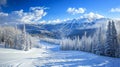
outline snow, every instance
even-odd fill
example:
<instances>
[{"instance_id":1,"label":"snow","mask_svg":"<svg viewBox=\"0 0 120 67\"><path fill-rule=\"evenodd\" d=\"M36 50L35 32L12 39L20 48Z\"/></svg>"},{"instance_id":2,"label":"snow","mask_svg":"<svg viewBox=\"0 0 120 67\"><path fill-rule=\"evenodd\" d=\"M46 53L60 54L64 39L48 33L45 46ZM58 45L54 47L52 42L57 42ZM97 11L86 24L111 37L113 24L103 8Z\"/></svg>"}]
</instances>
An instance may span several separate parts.
<instances>
[{"instance_id":1,"label":"snow","mask_svg":"<svg viewBox=\"0 0 120 67\"><path fill-rule=\"evenodd\" d=\"M32 49L28 51L24 51L12 49L0 48L0 67L120 67L120 58L114 58L102 56L100 56L93 54L85 52L77 51L61 51L59 45L47 43L48 42L40 42L41 44L41 48L32 48Z\"/></svg>"}]
</instances>

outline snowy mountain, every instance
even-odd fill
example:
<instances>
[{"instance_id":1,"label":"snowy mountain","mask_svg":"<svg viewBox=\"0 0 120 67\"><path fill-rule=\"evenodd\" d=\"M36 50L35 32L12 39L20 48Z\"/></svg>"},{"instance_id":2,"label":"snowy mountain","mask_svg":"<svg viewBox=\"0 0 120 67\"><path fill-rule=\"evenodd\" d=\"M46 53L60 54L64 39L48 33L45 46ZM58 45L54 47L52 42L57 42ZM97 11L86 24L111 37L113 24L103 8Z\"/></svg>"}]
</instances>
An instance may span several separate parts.
<instances>
[{"instance_id":1,"label":"snowy mountain","mask_svg":"<svg viewBox=\"0 0 120 67\"><path fill-rule=\"evenodd\" d=\"M98 24L100 23L100 24L104 22L108 22L106 21L110 19L105 18L97 19L92 19L92 20L89 18L82 18L80 19L76 19L70 20L56 24L26 24L27 33L28 32L32 34L39 34L45 36L53 37L56 38L60 38L64 36L69 36L67 37L71 36L70 37L78 36L82 36L83 35L85 31L89 33L87 34L92 33L89 31L93 31L92 32L96 30L94 29L96 29ZM22 25L19 25L20 28L22 28ZM81 35L78 33L82 32Z\"/></svg>"}]
</instances>

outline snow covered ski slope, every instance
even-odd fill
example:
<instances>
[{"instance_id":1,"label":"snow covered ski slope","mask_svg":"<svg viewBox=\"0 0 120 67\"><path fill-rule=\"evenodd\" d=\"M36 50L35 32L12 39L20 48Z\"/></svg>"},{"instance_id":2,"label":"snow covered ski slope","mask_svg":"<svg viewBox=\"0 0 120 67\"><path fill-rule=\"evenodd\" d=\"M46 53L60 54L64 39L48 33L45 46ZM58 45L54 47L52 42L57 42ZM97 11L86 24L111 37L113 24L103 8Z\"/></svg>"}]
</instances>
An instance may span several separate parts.
<instances>
[{"instance_id":1,"label":"snow covered ski slope","mask_svg":"<svg viewBox=\"0 0 120 67\"><path fill-rule=\"evenodd\" d=\"M52 44L45 42L40 42L41 44L41 48L33 48L32 50L25 52L27 51L23 51L11 49L0 48L0 67L120 67L120 58L115 58L100 56L94 54L78 51L61 51L59 47L59 45Z\"/></svg>"}]
</instances>

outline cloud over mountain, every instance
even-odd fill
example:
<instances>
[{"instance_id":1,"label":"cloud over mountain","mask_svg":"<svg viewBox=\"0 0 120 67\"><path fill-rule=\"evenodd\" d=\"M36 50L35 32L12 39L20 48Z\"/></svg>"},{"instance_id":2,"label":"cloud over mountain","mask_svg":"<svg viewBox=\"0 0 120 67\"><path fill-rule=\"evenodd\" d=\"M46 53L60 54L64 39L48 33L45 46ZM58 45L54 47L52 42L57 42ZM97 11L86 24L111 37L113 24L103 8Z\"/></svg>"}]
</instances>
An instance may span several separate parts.
<instances>
[{"instance_id":1,"label":"cloud over mountain","mask_svg":"<svg viewBox=\"0 0 120 67\"><path fill-rule=\"evenodd\" d=\"M83 18L88 18L90 22L91 21L95 19L105 18L104 17L104 16L97 13L89 12L91 13L85 14L82 16L80 17Z\"/></svg>"}]
</instances>

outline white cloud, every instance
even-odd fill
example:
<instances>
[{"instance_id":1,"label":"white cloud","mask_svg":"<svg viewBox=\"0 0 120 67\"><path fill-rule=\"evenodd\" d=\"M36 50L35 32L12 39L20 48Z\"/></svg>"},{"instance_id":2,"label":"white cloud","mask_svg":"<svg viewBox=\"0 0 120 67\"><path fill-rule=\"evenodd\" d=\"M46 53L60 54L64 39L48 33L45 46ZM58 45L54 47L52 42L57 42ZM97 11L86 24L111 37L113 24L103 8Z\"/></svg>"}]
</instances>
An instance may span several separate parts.
<instances>
[{"instance_id":1,"label":"white cloud","mask_svg":"<svg viewBox=\"0 0 120 67\"><path fill-rule=\"evenodd\" d=\"M67 12L72 14L73 15L77 14L81 14L85 12L86 9L84 8L77 8L79 9L75 8L69 8L68 7Z\"/></svg>"},{"instance_id":2,"label":"white cloud","mask_svg":"<svg viewBox=\"0 0 120 67\"><path fill-rule=\"evenodd\" d=\"M42 9L46 10L44 9L50 9L47 7L30 7L30 10Z\"/></svg>"},{"instance_id":3,"label":"white cloud","mask_svg":"<svg viewBox=\"0 0 120 67\"><path fill-rule=\"evenodd\" d=\"M5 24L7 22L8 14L9 13L6 13L0 12L0 24L4 22Z\"/></svg>"},{"instance_id":4,"label":"white cloud","mask_svg":"<svg viewBox=\"0 0 120 67\"><path fill-rule=\"evenodd\" d=\"M120 8L111 8L110 12L120 12Z\"/></svg>"},{"instance_id":5,"label":"white cloud","mask_svg":"<svg viewBox=\"0 0 120 67\"><path fill-rule=\"evenodd\" d=\"M62 20L60 19L51 20L47 21L48 25L50 23L55 24L63 22L70 20L69 18L65 19Z\"/></svg>"},{"instance_id":6,"label":"white cloud","mask_svg":"<svg viewBox=\"0 0 120 67\"><path fill-rule=\"evenodd\" d=\"M88 18L95 19L93 18L98 19L103 18L105 17L101 15L96 13L91 12L87 14L85 14L81 17L86 18Z\"/></svg>"},{"instance_id":7,"label":"white cloud","mask_svg":"<svg viewBox=\"0 0 120 67\"><path fill-rule=\"evenodd\" d=\"M0 19L3 18L6 18L1 20L3 20L2 23L6 22L10 22L8 23L13 22L17 22L21 23L19 22L24 23L35 23L39 22L42 18L43 17L48 13L46 12L45 12L43 8L39 7L40 8L32 7L32 10L31 7L29 12L24 12L24 10L14 11L13 12L9 14L1 12L0 15ZM4 16L3 17L3 15L4 15ZM6 16L7 17L5 17L5 16Z\"/></svg>"},{"instance_id":8,"label":"white cloud","mask_svg":"<svg viewBox=\"0 0 120 67\"><path fill-rule=\"evenodd\" d=\"M39 22L42 24L45 24L46 22L47 21L43 20Z\"/></svg>"},{"instance_id":9,"label":"white cloud","mask_svg":"<svg viewBox=\"0 0 120 67\"><path fill-rule=\"evenodd\" d=\"M59 19L54 19L56 20L49 20L48 23L58 23L63 22Z\"/></svg>"},{"instance_id":10,"label":"white cloud","mask_svg":"<svg viewBox=\"0 0 120 67\"><path fill-rule=\"evenodd\" d=\"M29 23L34 22L38 22L41 18L47 14L42 7L31 7L30 10L30 12L23 12L23 10L17 11L14 12L19 15L21 18L21 20L20 18L21 22Z\"/></svg>"},{"instance_id":11,"label":"white cloud","mask_svg":"<svg viewBox=\"0 0 120 67\"><path fill-rule=\"evenodd\" d=\"M8 13L6 13L0 12L0 16L8 16Z\"/></svg>"},{"instance_id":12,"label":"white cloud","mask_svg":"<svg viewBox=\"0 0 120 67\"><path fill-rule=\"evenodd\" d=\"M92 20L97 19L104 18L104 16L97 13L89 12L91 13L85 14L79 18L88 18L90 22L91 21L94 21Z\"/></svg>"}]
</instances>

